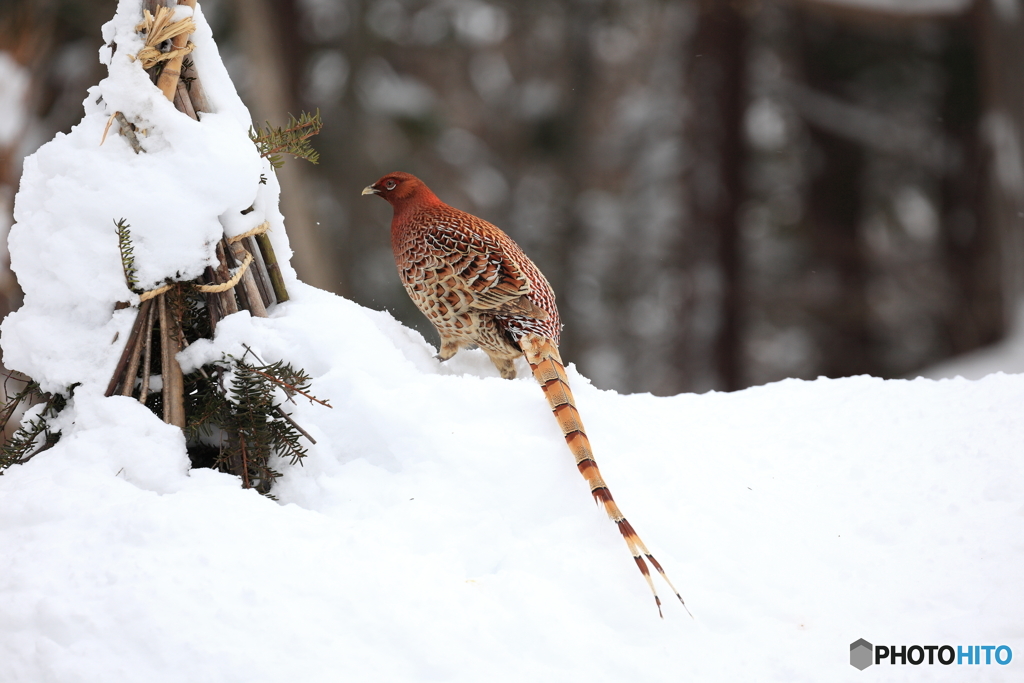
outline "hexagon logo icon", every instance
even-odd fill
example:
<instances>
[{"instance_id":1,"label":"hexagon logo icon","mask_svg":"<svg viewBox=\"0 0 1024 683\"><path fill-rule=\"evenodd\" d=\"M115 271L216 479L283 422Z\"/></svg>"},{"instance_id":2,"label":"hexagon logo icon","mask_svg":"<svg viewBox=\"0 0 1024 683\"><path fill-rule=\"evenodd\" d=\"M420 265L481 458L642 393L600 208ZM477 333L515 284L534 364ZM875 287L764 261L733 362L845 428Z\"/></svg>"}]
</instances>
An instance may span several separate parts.
<instances>
[{"instance_id":1,"label":"hexagon logo icon","mask_svg":"<svg viewBox=\"0 0 1024 683\"><path fill-rule=\"evenodd\" d=\"M873 661L873 645L862 638L850 644L850 664L859 670L863 670L872 665Z\"/></svg>"}]
</instances>

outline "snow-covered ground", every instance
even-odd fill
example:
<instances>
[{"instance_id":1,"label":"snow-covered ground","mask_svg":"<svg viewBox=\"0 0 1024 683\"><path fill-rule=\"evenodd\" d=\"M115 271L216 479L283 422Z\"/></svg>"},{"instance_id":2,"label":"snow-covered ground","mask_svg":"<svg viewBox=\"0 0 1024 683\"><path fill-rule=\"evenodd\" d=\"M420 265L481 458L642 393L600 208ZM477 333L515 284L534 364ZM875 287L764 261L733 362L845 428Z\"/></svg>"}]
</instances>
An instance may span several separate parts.
<instances>
[{"instance_id":1,"label":"snow-covered ground","mask_svg":"<svg viewBox=\"0 0 1024 683\"><path fill-rule=\"evenodd\" d=\"M240 489L236 478L206 470L188 471L181 436L128 398L81 397L74 402L75 424L57 447L0 477L0 680L9 681L593 681L840 681L878 675L878 680L1018 680L1019 659L1006 666L907 666L859 672L848 664L848 644L862 637L876 644L1009 645L1019 658L1024 648L1020 569L1024 561L1024 461L1018 456L1024 433L1024 377L997 375L981 381L886 381L870 378L785 382L735 393L663 398L598 391L576 374L570 376L605 474L625 511L684 594L696 619L670 601L661 620L615 529L593 505L534 380L500 381L478 351L439 366L422 340L389 318L309 287L294 286L296 298L266 320L238 316L222 325L220 344L257 340L262 356L292 358L316 375L315 392L332 400L333 410L302 401L294 415L318 441L302 467L287 467L274 501Z\"/></svg>"},{"instance_id":2,"label":"snow-covered ground","mask_svg":"<svg viewBox=\"0 0 1024 683\"><path fill-rule=\"evenodd\" d=\"M932 379L939 379L961 377L974 380L983 378L991 374L1002 372L1015 374L1024 373L1024 301L1018 305L1012 328L1004 340L996 344L942 362L915 374Z\"/></svg>"},{"instance_id":3,"label":"snow-covered ground","mask_svg":"<svg viewBox=\"0 0 1024 683\"><path fill-rule=\"evenodd\" d=\"M191 365L251 346L266 362L284 358L314 375L313 393L332 401L333 409L303 401L292 407L295 419L318 441L301 467L282 464L276 501L242 489L234 476L189 469L182 436L131 398L102 398L132 311L112 312L114 301L131 299L121 274L112 219L130 219L145 287L174 272L191 278L219 230L244 231L228 219L258 197L257 216L270 220L278 253L290 253L271 183L258 185L262 164L244 140L244 117L200 15L195 60L220 114L189 122L145 87L123 55L137 51L132 0L124 0L104 35L118 44L109 79L90 93L84 123L28 160L10 244L27 305L2 326L6 359L54 388L82 381L60 421L64 436L57 446L0 478L0 681L34 683L437 681L1015 681L1024 665L1024 502L1024 376L997 374L978 381L791 380L738 392L660 398L599 391L570 368L570 379L605 476L628 517L682 592L695 618L667 599L662 621L615 527L593 503L533 378L503 381L479 351L439 364L424 339L389 316L301 284L285 269L293 299L259 320L242 313L220 322L216 341L193 344L181 359ZM862 672L849 665L849 644L862 637L877 645L1009 646L1015 657L1008 665L879 665ZM150 152L135 156L116 133L97 145L112 106L146 119ZM167 167L188 171L169 194L148 189Z\"/></svg>"}]
</instances>

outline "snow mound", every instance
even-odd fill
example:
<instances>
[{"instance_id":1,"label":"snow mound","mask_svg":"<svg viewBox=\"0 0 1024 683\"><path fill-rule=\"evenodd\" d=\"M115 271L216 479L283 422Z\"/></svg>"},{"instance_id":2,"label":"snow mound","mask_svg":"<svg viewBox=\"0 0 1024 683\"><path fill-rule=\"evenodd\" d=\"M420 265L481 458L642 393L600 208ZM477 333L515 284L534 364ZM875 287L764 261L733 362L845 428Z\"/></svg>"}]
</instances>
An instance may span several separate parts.
<instances>
[{"instance_id":1,"label":"snow mound","mask_svg":"<svg viewBox=\"0 0 1024 683\"><path fill-rule=\"evenodd\" d=\"M188 470L181 435L126 398L75 397L67 434L57 446L0 478L0 681L77 681L595 680L839 681L865 675L848 665L848 645L861 637L878 644L1003 644L1024 653L1019 568L1024 560L1024 465L1018 455L1024 431L1024 376L994 375L982 381L884 381L872 378L785 382L735 393L664 398L599 391L573 372L570 376L606 477L628 516L684 594L696 618L669 601L661 621L617 531L592 504L539 389L530 377L508 382L480 371L486 361L477 351L442 366L431 358L432 349L389 316L299 284L294 298L267 320L235 315L219 327L218 343L258 340L261 354L291 357L314 374L313 392L331 400L332 409L300 400L294 416L317 440L303 467L287 467L275 490L279 503L239 488L238 479L206 470ZM962 680L963 671L938 665L905 671L908 680ZM972 669L972 680L1011 681L1015 662Z\"/></svg>"},{"instance_id":2,"label":"snow mound","mask_svg":"<svg viewBox=\"0 0 1024 683\"><path fill-rule=\"evenodd\" d=\"M83 120L67 135L60 134L26 159L9 240L12 267L26 296L24 306L5 320L2 329L5 364L35 378L46 392L64 391L77 382L85 393L105 390L135 315L133 310L114 311L115 302L139 301L128 287L123 272L114 222L124 219L130 226L139 287L150 290L167 280L182 281L197 278L208 265L215 265L215 243L225 234L240 234L268 219L271 237L288 281L295 281L294 271L286 263L291 254L276 201L279 187L268 161L261 158L247 135L250 119L225 71L207 23L197 9L193 56L216 113L205 113L198 122L177 111L130 56L141 50L142 42L134 28L139 19L138 2L122 0L116 17L102 29L108 45L101 49L101 60L108 66L109 76L88 92ZM136 154L118 133L116 123L106 130L115 112L123 112L137 126L144 153Z\"/></svg>"}]
</instances>

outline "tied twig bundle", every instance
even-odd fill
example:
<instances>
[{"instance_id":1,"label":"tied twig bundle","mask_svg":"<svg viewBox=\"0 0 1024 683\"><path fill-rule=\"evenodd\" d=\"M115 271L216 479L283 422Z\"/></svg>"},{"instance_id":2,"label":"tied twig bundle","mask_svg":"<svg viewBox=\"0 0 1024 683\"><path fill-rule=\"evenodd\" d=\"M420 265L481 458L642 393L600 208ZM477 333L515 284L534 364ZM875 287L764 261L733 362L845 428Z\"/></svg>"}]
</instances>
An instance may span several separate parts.
<instances>
[{"instance_id":1,"label":"tied twig bundle","mask_svg":"<svg viewBox=\"0 0 1024 683\"><path fill-rule=\"evenodd\" d=\"M126 284L138 304L128 337L104 394L135 398L169 423L183 430L190 459L195 467L209 466L242 476L243 485L267 493L278 474L269 466L271 456L278 455L297 463L306 453L299 439L316 442L280 405L280 387L290 401L295 393L330 408L307 391L312 378L283 361L268 365L252 366L223 353L220 361L207 362L186 375L178 358L182 350L199 340L213 339L218 321L243 309L255 317L267 317L267 307L289 299L269 235L269 220L244 233L216 239L215 254L201 276L189 281L164 281L162 286L142 292L137 274L129 224L124 218L114 221ZM197 36L198 48L188 39L198 28L205 31L202 16L166 7L176 2L198 13L196 0L144 0L143 21L135 26L145 46L131 57L178 111L199 122L201 113L210 111L193 59L183 59L192 52L201 64L205 45L210 45L209 34ZM47 401L44 412L36 414L16 435L0 445L0 469L25 461L54 444L61 434L47 423L66 406L66 394L41 394L35 383L0 407L0 431L21 403L37 394ZM120 131L136 153L145 152L138 140L147 134L146 118L139 113L114 112L109 116L100 141L101 146L111 129ZM117 301L114 311L130 307L130 303ZM254 210L256 201L240 213L243 217ZM122 336L115 334L112 345Z\"/></svg>"},{"instance_id":2,"label":"tied twig bundle","mask_svg":"<svg viewBox=\"0 0 1024 683\"><path fill-rule=\"evenodd\" d=\"M161 62L183 57L191 52L195 47L191 40L182 46L177 46L166 52L160 51L159 46L166 41L193 33L197 29L194 20L190 17L171 23L175 11L166 7L159 7L155 16L148 10L144 10L144 19L136 27L136 32L144 32L146 36L145 47L131 59L137 59L142 61L143 69L147 71Z\"/></svg>"}]
</instances>

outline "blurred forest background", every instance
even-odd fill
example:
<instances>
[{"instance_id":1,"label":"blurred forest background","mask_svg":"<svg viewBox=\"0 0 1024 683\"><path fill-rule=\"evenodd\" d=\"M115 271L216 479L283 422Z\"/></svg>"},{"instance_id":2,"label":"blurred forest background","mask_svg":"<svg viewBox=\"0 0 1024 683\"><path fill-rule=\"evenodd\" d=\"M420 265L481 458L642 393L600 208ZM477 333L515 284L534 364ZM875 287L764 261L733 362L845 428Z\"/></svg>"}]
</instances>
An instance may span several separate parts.
<instances>
[{"instance_id":1,"label":"blurred forest background","mask_svg":"<svg viewBox=\"0 0 1024 683\"><path fill-rule=\"evenodd\" d=\"M437 340L399 285L389 247L390 206L359 195L361 189L389 170L417 173L445 200L502 226L541 267L558 295L565 325L562 352L601 388L671 394L683 391L731 390L788 377L905 376L941 360L1001 340L1015 317L1024 283L1024 161L1020 150L1024 121L1024 2L1010 0L199 0L229 69L255 120L283 123L289 112L320 110L326 127L314 143L322 155L318 167L291 160L281 172L284 210L301 279L371 307L387 310ZM6 234L24 155L80 120L87 88L106 75L97 58L101 25L113 15L116 0L0 0L0 228ZM0 275L0 314L20 305L17 284L7 268Z\"/></svg>"}]
</instances>

